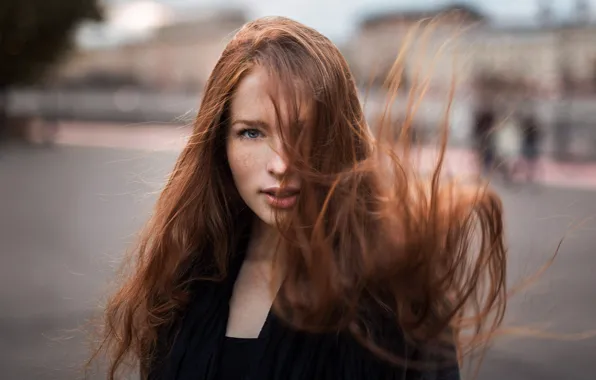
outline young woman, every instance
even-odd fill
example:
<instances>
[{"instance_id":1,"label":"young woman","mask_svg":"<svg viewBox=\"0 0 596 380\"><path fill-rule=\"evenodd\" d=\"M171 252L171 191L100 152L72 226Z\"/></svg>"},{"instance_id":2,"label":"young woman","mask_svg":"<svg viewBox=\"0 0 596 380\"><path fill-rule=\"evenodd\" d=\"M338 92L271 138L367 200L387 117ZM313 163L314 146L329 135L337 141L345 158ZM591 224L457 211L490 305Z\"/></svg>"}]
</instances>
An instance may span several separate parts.
<instances>
[{"instance_id":1,"label":"young woman","mask_svg":"<svg viewBox=\"0 0 596 380\"><path fill-rule=\"evenodd\" d=\"M140 367L143 379L458 379L460 358L485 341L498 326L505 303L505 262L500 201L493 195L441 181L439 164L430 182L423 179L409 160L407 137L390 149L373 138L365 121L354 80L342 55L330 41L314 30L287 18L264 18L246 24L225 48L207 83L193 133L178 160L138 247L134 269L106 307L104 349L109 355L109 379L117 377L126 362Z\"/></svg>"}]
</instances>

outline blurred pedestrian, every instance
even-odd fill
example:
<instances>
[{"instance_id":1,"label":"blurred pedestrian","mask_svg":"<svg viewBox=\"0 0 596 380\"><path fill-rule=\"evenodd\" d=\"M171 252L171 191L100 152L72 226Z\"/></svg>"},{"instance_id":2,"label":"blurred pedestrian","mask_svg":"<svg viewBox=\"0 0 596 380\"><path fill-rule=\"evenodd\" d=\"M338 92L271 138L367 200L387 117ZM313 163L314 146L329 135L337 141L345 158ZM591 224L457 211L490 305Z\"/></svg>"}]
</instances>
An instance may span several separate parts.
<instances>
[{"instance_id":1,"label":"blurred pedestrian","mask_svg":"<svg viewBox=\"0 0 596 380\"><path fill-rule=\"evenodd\" d=\"M521 156L516 162L513 167L512 174L514 178L520 174L524 176L526 181L531 182L535 181L538 165L539 155L539 150L542 134L540 126L536 116L533 112L527 111L522 113L518 124L520 128L521 146Z\"/></svg>"},{"instance_id":2,"label":"blurred pedestrian","mask_svg":"<svg viewBox=\"0 0 596 380\"><path fill-rule=\"evenodd\" d=\"M114 378L127 359L139 367L143 379L292 379L296 380L327 379L459 379L459 356L488 339L498 326L506 305L505 276L506 261L501 203L495 193L453 184L422 181L408 158L393 154L381 158L364 117L354 81L345 60L332 42L314 30L287 18L274 17L255 20L242 27L226 47L209 78L191 136L157 202L155 212L135 252L136 264L106 308L104 346L109 355L109 379ZM471 245L476 230L488 244ZM496 320L486 317L495 311Z\"/></svg>"},{"instance_id":3,"label":"blurred pedestrian","mask_svg":"<svg viewBox=\"0 0 596 380\"><path fill-rule=\"evenodd\" d=\"M496 121L496 113L493 106L485 104L477 109L474 116L474 140L476 153L479 164L480 171L483 176L487 176L493 171L496 158L496 145L493 131Z\"/></svg>"}]
</instances>

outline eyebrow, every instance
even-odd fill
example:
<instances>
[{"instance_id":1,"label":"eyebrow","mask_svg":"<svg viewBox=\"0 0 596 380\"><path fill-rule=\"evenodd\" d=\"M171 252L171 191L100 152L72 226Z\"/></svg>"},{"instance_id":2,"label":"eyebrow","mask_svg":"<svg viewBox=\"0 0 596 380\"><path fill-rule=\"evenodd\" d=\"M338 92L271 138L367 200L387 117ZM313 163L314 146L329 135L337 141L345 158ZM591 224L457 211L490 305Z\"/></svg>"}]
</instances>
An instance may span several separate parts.
<instances>
[{"instance_id":1,"label":"eyebrow","mask_svg":"<svg viewBox=\"0 0 596 380\"><path fill-rule=\"evenodd\" d=\"M265 122L261 120L254 120L240 119L236 119L238 120L233 120L232 125L231 123L232 126L238 124L243 124L250 127L254 128L258 128L269 129L269 125Z\"/></svg>"},{"instance_id":2,"label":"eyebrow","mask_svg":"<svg viewBox=\"0 0 596 380\"><path fill-rule=\"evenodd\" d=\"M231 126L233 126L237 124L243 124L249 127L254 128L260 128L266 130L270 130L270 128L269 124L261 120L236 119L232 121ZM296 124L299 128L303 128L306 124L306 122L302 120L298 120Z\"/></svg>"}]
</instances>

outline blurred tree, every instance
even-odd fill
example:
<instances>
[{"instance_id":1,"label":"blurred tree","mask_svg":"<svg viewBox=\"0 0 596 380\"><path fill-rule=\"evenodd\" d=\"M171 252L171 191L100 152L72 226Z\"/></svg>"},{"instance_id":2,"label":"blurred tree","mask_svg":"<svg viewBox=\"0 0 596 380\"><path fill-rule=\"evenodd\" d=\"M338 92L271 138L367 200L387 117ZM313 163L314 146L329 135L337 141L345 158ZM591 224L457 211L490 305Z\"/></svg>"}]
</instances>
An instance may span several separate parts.
<instances>
[{"instance_id":1,"label":"blurred tree","mask_svg":"<svg viewBox=\"0 0 596 380\"><path fill-rule=\"evenodd\" d=\"M0 127L5 123L6 117L5 103L7 90L13 86L34 83L42 78L73 46L73 37L78 25L85 20L102 21L102 8L99 0L0 0Z\"/></svg>"}]
</instances>

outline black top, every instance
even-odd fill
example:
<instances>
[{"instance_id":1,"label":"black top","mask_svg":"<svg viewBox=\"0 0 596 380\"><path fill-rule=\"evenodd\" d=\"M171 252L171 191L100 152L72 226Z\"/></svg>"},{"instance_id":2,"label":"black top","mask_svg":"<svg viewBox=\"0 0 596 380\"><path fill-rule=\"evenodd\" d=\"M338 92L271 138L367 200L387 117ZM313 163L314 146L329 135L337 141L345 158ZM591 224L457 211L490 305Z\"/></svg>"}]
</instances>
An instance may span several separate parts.
<instances>
[{"instance_id":1,"label":"black top","mask_svg":"<svg viewBox=\"0 0 596 380\"><path fill-rule=\"evenodd\" d=\"M248 339L242 338L226 337L223 344L219 366L219 371L217 376L217 380L242 380L250 371L250 367L257 359L254 354L258 341L257 339Z\"/></svg>"},{"instance_id":2,"label":"black top","mask_svg":"<svg viewBox=\"0 0 596 380\"><path fill-rule=\"evenodd\" d=\"M287 325L272 312L268 315L259 337L250 341L234 341L225 337L229 311L229 305L234 283L243 259L243 254L238 254L227 279L220 283L203 281L195 283L192 292L194 297L178 322L168 329L161 331L148 379L153 380L224 380L232 379L255 380L366 380L371 379L400 380L460 380L458 366L431 370L433 363L428 360L429 368L423 372L409 368L399 367L381 360L360 344L349 333L312 334L295 330ZM428 359L429 355L413 349L405 341L393 318L380 318L374 319L375 333L378 342L382 337L383 346L401 357L418 362Z\"/></svg>"}]
</instances>

